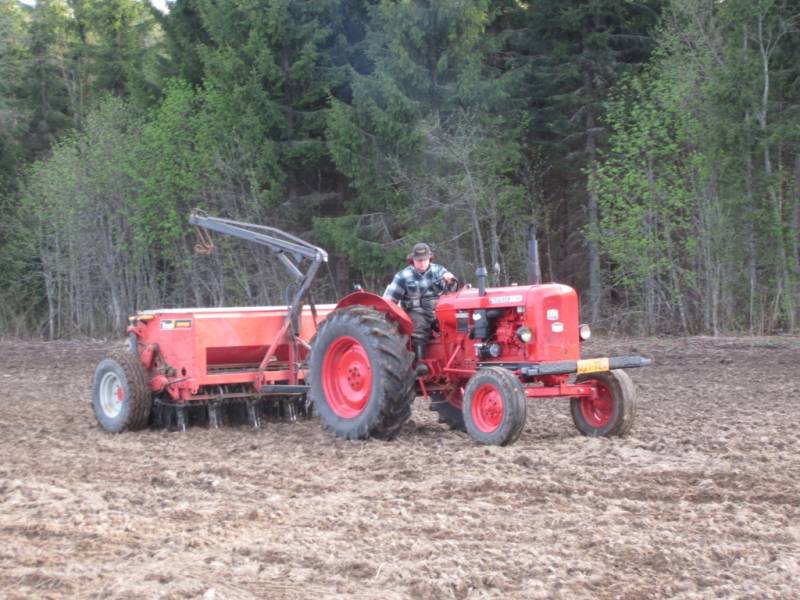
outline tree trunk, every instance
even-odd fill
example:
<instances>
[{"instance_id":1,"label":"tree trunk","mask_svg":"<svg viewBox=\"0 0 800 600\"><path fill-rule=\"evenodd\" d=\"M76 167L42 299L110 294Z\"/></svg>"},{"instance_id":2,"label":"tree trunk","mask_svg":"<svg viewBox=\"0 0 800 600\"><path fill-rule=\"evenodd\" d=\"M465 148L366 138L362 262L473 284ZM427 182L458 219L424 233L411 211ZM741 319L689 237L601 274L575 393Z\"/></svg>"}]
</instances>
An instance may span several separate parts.
<instances>
[{"instance_id":1,"label":"tree trunk","mask_svg":"<svg viewBox=\"0 0 800 600\"><path fill-rule=\"evenodd\" d=\"M791 293L791 279L789 275L785 238L783 227L783 210L781 196L777 193L773 175L770 146L767 132L768 114L768 107L770 84L770 50L765 43L763 28L764 14L759 14L758 19L758 41L762 64L763 85L762 89L761 108L758 115L759 126L762 134L764 171L771 205L775 238L774 242L777 255L777 285L772 324L774 326L779 324L782 315L786 318L789 329L794 330L794 300Z\"/></svg>"},{"instance_id":2,"label":"tree trunk","mask_svg":"<svg viewBox=\"0 0 800 600\"><path fill-rule=\"evenodd\" d=\"M793 201L791 239L793 262L793 272L796 279L795 284L799 283L796 278L800 278L800 153L795 157L794 170L794 188Z\"/></svg>"},{"instance_id":3,"label":"tree trunk","mask_svg":"<svg viewBox=\"0 0 800 600\"><path fill-rule=\"evenodd\" d=\"M754 224L756 209L753 188L753 161L748 147L745 172L746 182L747 207L745 217L745 224L747 243L747 266L749 287L748 294L748 328L751 335L755 334L755 323L756 297L758 281L756 237Z\"/></svg>"},{"instance_id":4,"label":"tree trunk","mask_svg":"<svg viewBox=\"0 0 800 600\"><path fill-rule=\"evenodd\" d=\"M592 234L587 240L587 244L589 256L589 308L590 322L599 322L602 304L602 284L600 268L600 249L595 236L599 228L598 196L595 186L592 182L597 178L596 143L594 131L595 125L594 114L590 108L587 115L586 125L588 133L586 147L591 175L588 193L587 213L589 230Z\"/></svg>"},{"instance_id":5,"label":"tree trunk","mask_svg":"<svg viewBox=\"0 0 800 600\"><path fill-rule=\"evenodd\" d=\"M751 335L756 334L755 322L756 304L758 284L756 230L754 225L757 212L757 208L754 190L754 169L752 153L752 143L750 137L750 125L751 115L748 109L744 116L745 124L746 140L745 153L746 157L745 172L746 207L745 212L745 232L747 247L747 267L749 288L748 293L748 330ZM747 26L745 23L744 34L744 50L747 51L749 43Z\"/></svg>"},{"instance_id":6,"label":"tree trunk","mask_svg":"<svg viewBox=\"0 0 800 600\"><path fill-rule=\"evenodd\" d=\"M492 284L495 288L500 285L500 245L498 236L497 225L496 206L492 200L489 215L490 247L491 268L492 278Z\"/></svg>"},{"instance_id":7,"label":"tree trunk","mask_svg":"<svg viewBox=\"0 0 800 600\"><path fill-rule=\"evenodd\" d=\"M645 279L644 285L645 303L645 319L646 325L645 330L647 334L651 334L656 331L658 318L655 307L656 283L654 270L650 269ZM653 168L648 158L647 171L648 190L647 199L647 210L644 216L644 221L645 235L649 243L654 243L656 238L654 222L655 222L655 213L654 206L656 201L655 194L655 186Z\"/></svg>"},{"instance_id":8,"label":"tree trunk","mask_svg":"<svg viewBox=\"0 0 800 600\"><path fill-rule=\"evenodd\" d=\"M480 197L477 189L467 160L463 160L462 165L467 176L468 186L470 190L470 195L469 206L475 237L477 248L477 257L479 266L486 267L485 253L484 248L484 243L479 221L478 208Z\"/></svg>"}]
</instances>

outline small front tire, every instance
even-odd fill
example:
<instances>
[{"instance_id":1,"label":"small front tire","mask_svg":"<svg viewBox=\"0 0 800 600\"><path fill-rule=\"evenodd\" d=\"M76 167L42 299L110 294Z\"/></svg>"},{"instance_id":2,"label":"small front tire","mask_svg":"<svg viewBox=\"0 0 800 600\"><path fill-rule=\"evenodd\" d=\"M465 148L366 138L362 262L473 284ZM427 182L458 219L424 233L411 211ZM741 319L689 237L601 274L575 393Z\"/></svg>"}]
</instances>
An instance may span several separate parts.
<instances>
[{"instance_id":1,"label":"small front tire","mask_svg":"<svg viewBox=\"0 0 800 600\"><path fill-rule=\"evenodd\" d=\"M501 367L487 367L479 370L468 382L464 392L463 416L467 431L471 437L480 443L490 445L508 445L517 440L525 426L527 415L527 407L524 389L520 381L513 373Z\"/></svg>"},{"instance_id":2,"label":"small front tire","mask_svg":"<svg viewBox=\"0 0 800 600\"><path fill-rule=\"evenodd\" d=\"M583 435L593 437L620 437L625 435L631 430L634 421L637 397L634 385L629 375L621 369L604 372L583 374L576 378L576 383L593 383L597 388L597 397L576 397L571 399L571 414L576 427Z\"/></svg>"}]
</instances>

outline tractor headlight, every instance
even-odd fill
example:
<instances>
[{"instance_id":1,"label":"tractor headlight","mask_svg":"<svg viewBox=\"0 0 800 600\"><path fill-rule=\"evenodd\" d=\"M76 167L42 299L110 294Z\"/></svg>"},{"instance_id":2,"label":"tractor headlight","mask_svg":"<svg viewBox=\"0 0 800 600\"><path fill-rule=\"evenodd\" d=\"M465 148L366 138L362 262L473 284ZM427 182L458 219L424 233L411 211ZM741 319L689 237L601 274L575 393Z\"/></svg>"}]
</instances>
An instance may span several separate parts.
<instances>
[{"instance_id":1,"label":"tractor headlight","mask_svg":"<svg viewBox=\"0 0 800 600\"><path fill-rule=\"evenodd\" d=\"M591 337L591 327L587 324L581 324L579 327L579 337L581 341L588 341Z\"/></svg>"},{"instance_id":2,"label":"tractor headlight","mask_svg":"<svg viewBox=\"0 0 800 600\"><path fill-rule=\"evenodd\" d=\"M497 358L501 355L502 351L502 346L498 343L491 343L488 348L489 355L493 358Z\"/></svg>"},{"instance_id":3,"label":"tractor headlight","mask_svg":"<svg viewBox=\"0 0 800 600\"><path fill-rule=\"evenodd\" d=\"M516 333L520 340L524 343L530 343L533 337L533 333L531 329L527 327L520 327Z\"/></svg>"}]
</instances>

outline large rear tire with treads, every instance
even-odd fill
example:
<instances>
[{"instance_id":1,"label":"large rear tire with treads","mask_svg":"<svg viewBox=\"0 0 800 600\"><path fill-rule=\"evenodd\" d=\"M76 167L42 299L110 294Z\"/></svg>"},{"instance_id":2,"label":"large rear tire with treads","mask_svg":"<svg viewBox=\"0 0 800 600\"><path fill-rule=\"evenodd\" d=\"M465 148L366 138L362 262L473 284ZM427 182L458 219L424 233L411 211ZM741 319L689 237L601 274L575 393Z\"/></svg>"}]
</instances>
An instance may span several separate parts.
<instances>
[{"instance_id":1,"label":"large rear tire with treads","mask_svg":"<svg viewBox=\"0 0 800 600\"><path fill-rule=\"evenodd\" d=\"M410 416L414 393L413 354L407 349L407 337L400 333L396 324L383 313L365 306L353 306L334 311L321 325L314 339L309 361L310 395L324 428L337 437L349 439L363 439L371 436L383 439L392 439Z\"/></svg>"}]
</instances>

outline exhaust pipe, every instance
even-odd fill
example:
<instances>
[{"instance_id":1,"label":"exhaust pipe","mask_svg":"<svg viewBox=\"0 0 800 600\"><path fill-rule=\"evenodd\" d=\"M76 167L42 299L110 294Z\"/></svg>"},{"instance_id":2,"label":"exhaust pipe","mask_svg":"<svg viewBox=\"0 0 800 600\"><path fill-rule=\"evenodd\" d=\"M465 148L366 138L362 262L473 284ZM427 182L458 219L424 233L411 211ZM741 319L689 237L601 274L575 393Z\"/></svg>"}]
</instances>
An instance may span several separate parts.
<instances>
[{"instance_id":1,"label":"exhaust pipe","mask_svg":"<svg viewBox=\"0 0 800 600\"><path fill-rule=\"evenodd\" d=\"M527 260L527 264L528 284L539 285L542 283L541 269L539 260L538 245L534 222L528 226L528 236L527 247L528 251Z\"/></svg>"},{"instance_id":2,"label":"exhaust pipe","mask_svg":"<svg viewBox=\"0 0 800 600\"><path fill-rule=\"evenodd\" d=\"M484 296L486 293L486 287L487 269L482 266L476 269L476 276L478 280L479 296Z\"/></svg>"}]
</instances>

